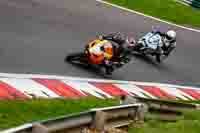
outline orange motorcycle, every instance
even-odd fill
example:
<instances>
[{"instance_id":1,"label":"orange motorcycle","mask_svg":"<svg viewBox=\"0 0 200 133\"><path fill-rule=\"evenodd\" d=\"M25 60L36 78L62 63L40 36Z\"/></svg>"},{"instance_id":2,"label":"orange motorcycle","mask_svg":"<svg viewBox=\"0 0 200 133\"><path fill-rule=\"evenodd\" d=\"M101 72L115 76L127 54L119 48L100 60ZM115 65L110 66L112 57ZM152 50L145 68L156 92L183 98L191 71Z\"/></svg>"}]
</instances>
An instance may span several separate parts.
<instances>
[{"instance_id":1,"label":"orange motorcycle","mask_svg":"<svg viewBox=\"0 0 200 133\"><path fill-rule=\"evenodd\" d=\"M77 64L87 66L96 66L100 69L102 68L104 69L104 73L108 74L112 74L113 71L117 68L119 68L123 66L124 64L119 63L123 58L123 56L117 57L113 56L114 53L112 52L115 50L111 49L107 49L109 50L106 52L111 53L106 56L107 59L104 63L105 54L104 56L100 56L92 57L96 55L91 55L89 49L95 45L106 45L104 44L112 45L112 43L110 41L106 40L95 39L87 44L83 52L73 53L68 55L65 60L70 63L75 64ZM92 59L95 58L95 60Z\"/></svg>"}]
</instances>

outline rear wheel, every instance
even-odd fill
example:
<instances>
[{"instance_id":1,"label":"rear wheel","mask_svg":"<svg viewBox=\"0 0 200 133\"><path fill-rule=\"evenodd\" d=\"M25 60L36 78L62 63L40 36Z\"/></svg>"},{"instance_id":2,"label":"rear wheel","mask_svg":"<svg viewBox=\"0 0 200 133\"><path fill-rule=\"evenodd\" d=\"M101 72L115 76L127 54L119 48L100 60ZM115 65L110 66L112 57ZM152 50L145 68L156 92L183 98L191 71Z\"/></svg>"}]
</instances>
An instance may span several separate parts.
<instances>
[{"instance_id":1,"label":"rear wheel","mask_svg":"<svg viewBox=\"0 0 200 133\"><path fill-rule=\"evenodd\" d=\"M85 53L79 52L81 53L76 53L68 55L65 59L66 62L74 63L78 64L76 63L80 64L84 64L88 63L87 57L86 57Z\"/></svg>"}]
</instances>

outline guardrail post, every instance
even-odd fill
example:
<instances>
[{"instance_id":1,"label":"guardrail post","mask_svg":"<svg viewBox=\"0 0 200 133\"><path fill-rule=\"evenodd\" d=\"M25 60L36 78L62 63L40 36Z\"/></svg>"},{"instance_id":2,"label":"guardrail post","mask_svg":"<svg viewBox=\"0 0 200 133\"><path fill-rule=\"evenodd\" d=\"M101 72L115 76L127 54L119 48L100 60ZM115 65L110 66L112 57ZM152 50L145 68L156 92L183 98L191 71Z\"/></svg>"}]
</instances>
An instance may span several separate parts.
<instances>
[{"instance_id":1,"label":"guardrail post","mask_svg":"<svg viewBox=\"0 0 200 133\"><path fill-rule=\"evenodd\" d=\"M133 104L138 103L138 100L132 96L127 96L123 95L122 97L121 95L120 102L121 105L129 104Z\"/></svg>"},{"instance_id":2,"label":"guardrail post","mask_svg":"<svg viewBox=\"0 0 200 133\"><path fill-rule=\"evenodd\" d=\"M145 115L148 111L148 106L145 104L141 104L141 106L139 106L136 112L136 120L135 118L136 122L143 123L145 118Z\"/></svg>"},{"instance_id":3,"label":"guardrail post","mask_svg":"<svg viewBox=\"0 0 200 133\"><path fill-rule=\"evenodd\" d=\"M142 122L144 121L145 113L149 112L148 111L148 105L144 103L143 103L138 99L132 96L127 96L123 95L120 99L120 101L121 99L120 104L124 105L122 104L132 104L141 103L141 105L136 109L138 110L133 110L133 111L130 115L132 116L130 116L132 119L133 120L136 122Z\"/></svg>"},{"instance_id":4,"label":"guardrail post","mask_svg":"<svg viewBox=\"0 0 200 133\"><path fill-rule=\"evenodd\" d=\"M200 110L200 105L197 104L195 109Z\"/></svg>"},{"instance_id":5,"label":"guardrail post","mask_svg":"<svg viewBox=\"0 0 200 133\"><path fill-rule=\"evenodd\" d=\"M96 131L100 132L104 131L104 127L106 120L106 113L102 111L96 111L93 122L91 128L92 129Z\"/></svg>"},{"instance_id":6,"label":"guardrail post","mask_svg":"<svg viewBox=\"0 0 200 133\"><path fill-rule=\"evenodd\" d=\"M34 124L32 128L32 133L49 133L47 128L44 126L40 124Z\"/></svg>"}]
</instances>

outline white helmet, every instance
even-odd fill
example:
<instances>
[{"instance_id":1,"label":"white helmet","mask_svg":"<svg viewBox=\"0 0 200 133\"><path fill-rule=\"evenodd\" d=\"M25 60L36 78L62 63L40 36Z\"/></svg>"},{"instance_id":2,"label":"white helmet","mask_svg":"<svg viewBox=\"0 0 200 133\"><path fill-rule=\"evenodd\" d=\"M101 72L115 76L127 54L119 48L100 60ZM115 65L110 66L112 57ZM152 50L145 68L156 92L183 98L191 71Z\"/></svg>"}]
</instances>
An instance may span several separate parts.
<instances>
[{"instance_id":1,"label":"white helmet","mask_svg":"<svg viewBox=\"0 0 200 133\"><path fill-rule=\"evenodd\" d=\"M176 32L173 30L169 30L168 32L167 30L166 36L167 34L166 39L168 39L170 41L177 39L176 38Z\"/></svg>"}]
</instances>

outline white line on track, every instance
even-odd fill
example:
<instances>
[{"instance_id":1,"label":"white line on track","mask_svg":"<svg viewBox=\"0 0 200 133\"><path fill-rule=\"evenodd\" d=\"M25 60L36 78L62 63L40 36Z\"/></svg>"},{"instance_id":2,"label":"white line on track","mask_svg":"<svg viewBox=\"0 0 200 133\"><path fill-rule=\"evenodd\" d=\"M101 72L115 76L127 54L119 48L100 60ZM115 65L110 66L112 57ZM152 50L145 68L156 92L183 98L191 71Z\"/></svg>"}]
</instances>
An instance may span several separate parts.
<instances>
[{"instance_id":1,"label":"white line on track","mask_svg":"<svg viewBox=\"0 0 200 133\"><path fill-rule=\"evenodd\" d=\"M187 27L175 24L164 20L162 20L158 18L144 14L130 9L124 7L114 4L101 0L95 0L98 2L112 6L120 9L126 11L136 14L146 17L153 19L157 21L158 21L171 25L184 29L191 31L200 33L200 30Z\"/></svg>"}]
</instances>

